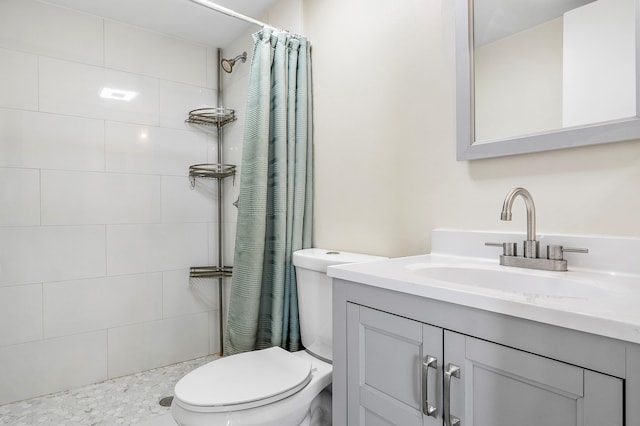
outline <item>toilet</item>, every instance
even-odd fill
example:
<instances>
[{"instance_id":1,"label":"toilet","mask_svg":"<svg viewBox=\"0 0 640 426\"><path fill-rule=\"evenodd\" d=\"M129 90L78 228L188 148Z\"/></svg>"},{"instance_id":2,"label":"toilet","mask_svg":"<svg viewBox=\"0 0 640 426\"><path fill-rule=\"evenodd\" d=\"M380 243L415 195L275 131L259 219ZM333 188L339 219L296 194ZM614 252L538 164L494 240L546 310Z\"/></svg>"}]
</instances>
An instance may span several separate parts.
<instances>
[{"instance_id":1,"label":"toilet","mask_svg":"<svg viewBox=\"0 0 640 426\"><path fill-rule=\"evenodd\" d=\"M213 361L194 370L182 378L175 386L171 412L174 419L180 426L220 425L229 426L297 426L302 425L319 426L331 424L332 337L332 283L326 272L327 266L384 259L380 257L312 248L293 252L293 262L296 271L301 339L305 350L292 353L278 347L234 355Z\"/></svg>"}]
</instances>

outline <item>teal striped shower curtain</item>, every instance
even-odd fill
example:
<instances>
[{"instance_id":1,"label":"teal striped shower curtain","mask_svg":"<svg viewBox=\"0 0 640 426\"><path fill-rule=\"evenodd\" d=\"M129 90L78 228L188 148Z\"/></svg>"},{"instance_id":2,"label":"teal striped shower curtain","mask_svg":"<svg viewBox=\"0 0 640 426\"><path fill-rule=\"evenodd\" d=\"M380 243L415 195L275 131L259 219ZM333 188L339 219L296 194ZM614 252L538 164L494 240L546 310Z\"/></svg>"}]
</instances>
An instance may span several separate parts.
<instances>
[{"instance_id":1,"label":"teal striped shower curtain","mask_svg":"<svg viewBox=\"0 0 640 426\"><path fill-rule=\"evenodd\" d=\"M226 355L274 346L279 346L292 351L301 349L298 315L297 290L292 254L295 250L311 247L312 217L312 105L310 47L305 38L265 28L254 35L254 47L250 75L240 180L240 190L232 283L224 350Z\"/></svg>"}]
</instances>

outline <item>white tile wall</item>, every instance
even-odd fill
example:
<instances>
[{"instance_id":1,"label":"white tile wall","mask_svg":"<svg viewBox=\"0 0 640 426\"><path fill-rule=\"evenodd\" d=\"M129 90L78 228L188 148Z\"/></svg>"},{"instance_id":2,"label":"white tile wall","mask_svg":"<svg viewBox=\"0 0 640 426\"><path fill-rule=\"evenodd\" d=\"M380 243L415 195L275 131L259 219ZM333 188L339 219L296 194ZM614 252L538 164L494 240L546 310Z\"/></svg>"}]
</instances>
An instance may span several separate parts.
<instances>
[{"instance_id":1,"label":"white tile wall","mask_svg":"<svg viewBox=\"0 0 640 426\"><path fill-rule=\"evenodd\" d=\"M189 279L189 269L170 271L163 272L163 316L166 318L189 314L209 311L218 307L218 299L217 280L205 278L193 278Z\"/></svg>"},{"instance_id":2,"label":"white tile wall","mask_svg":"<svg viewBox=\"0 0 640 426\"><path fill-rule=\"evenodd\" d=\"M145 30L125 24L109 20L105 20L105 63L107 67L184 83L199 86L206 86L206 47L192 43L173 37ZM172 58L168 62L167 58Z\"/></svg>"},{"instance_id":3,"label":"white tile wall","mask_svg":"<svg viewBox=\"0 0 640 426\"><path fill-rule=\"evenodd\" d=\"M107 225L107 263L108 275L119 275L152 272L187 268L191 266L201 266L207 264L207 224L152 224L130 225Z\"/></svg>"},{"instance_id":4,"label":"white tile wall","mask_svg":"<svg viewBox=\"0 0 640 426\"><path fill-rule=\"evenodd\" d=\"M0 376L2 380L0 396L0 405L10 402L24 399L37 395L43 395L63 389L69 389L96 382L107 380L107 331L98 331L89 333L80 334L16 345L0 347Z\"/></svg>"},{"instance_id":5,"label":"white tile wall","mask_svg":"<svg viewBox=\"0 0 640 426\"><path fill-rule=\"evenodd\" d=\"M0 287L0 347L33 341L41 339L43 335L42 326L42 284L35 284L29 285L6 287Z\"/></svg>"},{"instance_id":6,"label":"white tile wall","mask_svg":"<svg viewBox=\"0 0 640 426\"><path fill-rule=\"evenodd\" d=\"M0 107L17 108L31 110L37 110L38 106L38 93L37 89L38 69L38 60L37 56L20 52L3 49L0 49L0 69L2 69L2 77L0 80Z\"/></svg>"},{"instance_id":7,"label":"white tile wall","mask_svg":"<svg viewBox=\"0 0 640 426\"><path fill-rule=\"evenodd\" d=\"M160 84L160 126L181 129L189 128L184 122L188 115L189 111L200 108L217 106L217 93L215 90L173 82L163 80ZM211 127L211 132L216 131L215 127Z\"/></svg>"},{"instance_id":8,"label":"white tile wall","mask_svg":"<svg viewBox=\"0 0 640 426\"><path fill-rule=\"evenodd\" d=\"M185 177L162 176L162 218L163 222L173 223L178 222L212 222L217 221L217 182L213 180L196 179L192 190L189 179Z\"/></svg>"},{"instance_id":9,"label":"white tile wall","mask_svg":"<svg viewBox=\"0 0 640 426\"><path fill-rule=\"evenodd\" d=\"M144 126L127 123L105 122L106 140L106 171L184 176L188 176L188 169L189 165L206 162L206 135L199 132Z\"/></svg>"},{"instance_id":10,"label":"white tile wall","mask_svg":"<svg viewBox=\"0 0 640 426\"><path fill-rule=\"evenodd\" d=\"M206 355L209 351L208 336L208 313L198 313L198 314L182 316L168 319L123 327L108 329L109 353L109 378L117 377L136 372L174 363L186 359L191 359Z\"/></svg>"},{"instance_id":11,"label":"white tile wall","mask_svg":"<svg viewBox=\"0 0 640 426\"><path fill-rule=\"evenodd\" d=\"M100 120L0 108L0 167L42 168L72 170L91 170L100 171L104 170L104 122Z\"/></svg>"},{"instance_id":12,"label":"white tile wall","mask_svg":"<svg viewBox=\"0 0 640 426\"><path fill-rule=\"evenodd\" d=\"M96 118L152 125L158 125L159 119L159 101L158 80L150 77L107 69L102 67L87 65L50 58L39 57L39 93L40 111L85 117ZM134 92L136 96L129 101L104 98L100 96L104 88Z\"/></svg>"},{"instance_id":13,"label":"white tile wall","mask_svg":"<svg viewBox=\"0 0 640 426\"><path fill-rule=\"evenodd\" d=\"M139 223L160 223L160 176L92 172L77 172L42 170L42 225Z\"/></svg>"},{"instance_id":14,"label":"white tile wall","mask_svg":"<svg viewBox=\"0 0 640 426\"><path fill-rule=\"evenodd\" d=\"M94 330L99 330L142 322L162 319L162 273L110 277L45 284L43 290L44 310L44 337L48 338L73 334Z\"/></svg>"},{"instance_id":15,"label":"white tile wall","mask_svg":"<svg viewBox=\"0 0 640 426\"><path fill-rule=\"evenodd\" d=\"M40 55L60 58L85 63L99 65L103 65L103 20L91 15L53 6L39 1L27 0L1 0L0 5L0 46L21 50Z\"/></svg>"},{"instance_id":16,"label":"white tile wall","mask_svg":"<svg viewBox=\"0 0 640 426\"><path fill-rule=\"evenodd\" d=\"M192 191L187 177L189 165L207 163L216 137L183 124L189 110L217 104L215 85L215 52L213 48L33 0L0 0L0 239L0 404L66 389L209 354L217 345L217 300L217 288L214 282L190 282L189 266L207 266L215 255L210 226L216 219L215 191L203 181ZM103 87L138 92L131 102L99 98Z\"/></svg>"},{"instance_id":17,"label":"white tile wall","mask_svg":"<svg viewBox=\"0 0 640 426\"><path fill-rule=\"evenodd\" d=\"M40 175L39 170L34 169L0 168L0 226L19 226L40 225Z\"/></svg>"},{"instance_id":18,"label":"white tile wall","mask_svg":"<svg viewBox=\"0 0 640 426\"><path fill-rule=\"evenodd\" d=\"M0 228L0 285L13 285L104 276L106 271L105 240L105 226L57 226L55 227L12 227Z\"/></svg>"}]
</instances>

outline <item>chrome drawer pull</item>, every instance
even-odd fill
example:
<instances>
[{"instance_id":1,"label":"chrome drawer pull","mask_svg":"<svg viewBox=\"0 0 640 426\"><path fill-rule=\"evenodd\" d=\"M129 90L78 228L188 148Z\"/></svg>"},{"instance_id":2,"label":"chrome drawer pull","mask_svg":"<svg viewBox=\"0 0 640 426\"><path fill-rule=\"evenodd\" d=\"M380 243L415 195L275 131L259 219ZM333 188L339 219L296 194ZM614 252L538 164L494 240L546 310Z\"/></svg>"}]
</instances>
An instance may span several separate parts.
<instances>
[{"instance_id":1,"label":"chrome drawer pull","mask_svg":"<svg viewBox=\"0 0 640 426\"><path fill-rule=\"evenodd\" d=\"M451 407L451 377L460 378L460 367L450 363L446 366L446 370L444 373L444 400L445 422L445 426L456 426L460 425L460 419L452 415L450 411Z\"/></svg>"},{"instance_id":2,"label":"chrome drawer pull","mask_svg":"<svg viewBox=\"0 0 640 426\"><path fill-rule=\"evenodd\" d=\"M433 368L437 370L437 358L427 354L425 361L422 365L423 365L423 413L428 416L436 417L437 413L437 407L428 402L428 376L429 368Z\"/></svg>"}]
</instances>

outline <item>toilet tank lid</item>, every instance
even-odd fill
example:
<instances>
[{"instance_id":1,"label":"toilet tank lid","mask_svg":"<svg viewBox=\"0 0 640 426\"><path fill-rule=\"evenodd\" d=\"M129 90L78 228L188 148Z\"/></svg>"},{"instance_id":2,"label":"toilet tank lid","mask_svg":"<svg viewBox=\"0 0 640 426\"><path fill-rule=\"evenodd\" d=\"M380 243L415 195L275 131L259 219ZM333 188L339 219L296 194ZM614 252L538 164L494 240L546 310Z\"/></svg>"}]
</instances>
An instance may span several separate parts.
<instances>
[{"instance_id":1,"label":"toilet tank lid","mask_svg":"<svg viewBox=\"0 0 640 426\"><path fill-rule=\"evenodd\" d=\"M325 274L328 266L352 263L363 262L387 259L386 257L376 256L364 254L317 248L309 248L296 251L293 254L293 262L294 266L319 271Z\"/></svg>"}]
</instances>

